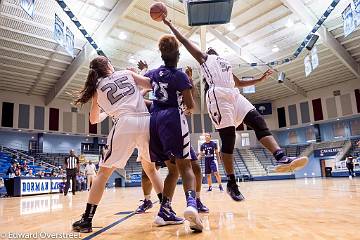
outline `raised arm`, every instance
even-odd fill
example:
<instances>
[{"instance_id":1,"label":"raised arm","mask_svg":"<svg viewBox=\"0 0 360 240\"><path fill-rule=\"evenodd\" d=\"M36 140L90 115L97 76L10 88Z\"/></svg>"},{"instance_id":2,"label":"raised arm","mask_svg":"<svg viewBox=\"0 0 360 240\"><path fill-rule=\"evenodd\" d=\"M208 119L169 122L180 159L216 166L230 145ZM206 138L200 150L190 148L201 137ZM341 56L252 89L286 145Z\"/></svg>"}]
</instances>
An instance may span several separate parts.
<instances>
[{"instance_id":1,"label":"raised arm","mask_svg":"<svg viewBox=\"0 0 360 240\"><path fill-rule=\"evenodd\" d=\"M233 74L234 79L236 88L237 87L245 87L255 85L260 82L265 80L274 72L270 69L266 71L260 78L252 80L241 80L236 76Z\"/></svg>"},{"instance_id":2,"label":"raised arm","mask_svg":"<svg viewBox=\"0 0 360 240\"><path fill-rule=\"evenodd\" d=\"M207 59L207 54L202 52L198 47L186 38L175 28L171 22L166 19L163 20L163 21L171 30L176 37L184 46L189 52L200 64L204 63Z\"/></svg>"}]
</instances>

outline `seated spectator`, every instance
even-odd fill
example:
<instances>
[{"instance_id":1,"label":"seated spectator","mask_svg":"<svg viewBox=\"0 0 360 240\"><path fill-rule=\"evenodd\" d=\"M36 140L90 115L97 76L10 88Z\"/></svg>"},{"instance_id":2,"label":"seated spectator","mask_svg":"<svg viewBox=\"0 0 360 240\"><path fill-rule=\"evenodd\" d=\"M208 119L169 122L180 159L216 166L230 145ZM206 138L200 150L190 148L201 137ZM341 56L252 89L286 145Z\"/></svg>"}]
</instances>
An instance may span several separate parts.
<instances>
[{"instance_id":1,"label":"seated spectator","mask_svg":"<svg viewBox=\"0 0 360 240\"><path fill-rule=\"evenodd\" d=\"M17 170L17 166L16 162L13 162L12 164L8 169L6 173L7 175L12 177L15 176L16 170Z\"/></svg>"},{"instance_id":2,"label":"seated spectator","mask_svg":"<svg viewBox=\"0 0 360 240\"><path fill-rule=\"evenodd\" d=\"M21 170L24 171L25 171L25 168L27 172L28 170L28 165L26 160L25 159L21 165Z\"/></svg>"},{"instance_id":3,"label":"seated spectator","mask_svg":"<svg viewBox=\"0 0 360 240\"><path fill-rule=\"evenodd\" d=\"M31 169L29 169L27 174L24 176L29 177L35 177L34 173L33 175L33 170Z\"/></svg>"},{"instance_id":4,"label":"seated spectator","mask_svg":"<svg viewBox=\"0 0 360 240\"><path fill-rule=\"evenodd\" d=\"M36 174L38 178L43 178L45 175L43 171L40 171Z\"/></svg>"},{"instance_id":5,"label":"seated spectator","mask_svg":"<svg viewBox=\"0 0 360 240\"><path fill-rule=\"evenodd\" d=\"M17 169L15 172L15 176L18 177L22 176L21 175L21 173L20 169Z\"/></svg>"},{"instance_id":6,"label":"seated spectator","mask_svg":"<svg viewBox=\"0 0 360 240\"><path fill-rule=\"evenodd\" d=\"M24 175L28 174L29 170L28 166L24 166L26 167L22 167L21 172L22 170L23 175Z\"/></svg>"}]
</instances>

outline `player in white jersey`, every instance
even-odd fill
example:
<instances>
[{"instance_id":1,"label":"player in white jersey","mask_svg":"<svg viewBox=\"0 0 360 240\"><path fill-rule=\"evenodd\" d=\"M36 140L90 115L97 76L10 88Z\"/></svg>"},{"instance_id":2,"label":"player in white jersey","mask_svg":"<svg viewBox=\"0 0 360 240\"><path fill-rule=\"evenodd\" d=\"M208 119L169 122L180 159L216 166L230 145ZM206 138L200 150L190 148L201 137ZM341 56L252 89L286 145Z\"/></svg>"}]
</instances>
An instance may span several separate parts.
<instances>
[{"instance_id":1,"label":"player in white jersey","mask_svg":"<svg viewBox=\"0 0 360 240\"><path fill-rule=\"evenodd\" d=\"M98 174L91 187L85 212L80 220L73 224L73 230L81 232L92 232L92 218L100 201L108 179L116 168L124 168L128 160L135 148L137 148L142 167L152 182L156 193L161 194L163 190L163 183L154 163L151 162L149 152L149 131L150 117L142 95L138 87L145 89L151 89L151 85L149 79L128 70L115 72L107 57L98 57L90 62L90 69L87 80L79 98L75 103L80 104L84 104L91 100L90 121L92 124L99 123L108 116L114 118L114 124L108 136L107 143L108 147L104 157L100 164L100 168Z\"/></svg>"},{"instance_id":2,"label":"player in white jersey","mask_svg":"<svg viewBox=\"0 0 360 240\"><path fill-rule=\"evenodd\" d=\"M234 201L241 201L245 199L240 192L236 183L235 179L233 163L233 151L235 146L236 134L235 136L236 128L243 122L254 130L258 139L268 150L272 152L275 158L280 165L274 169L278 172L287 172L297 170L302 168L306 165L308 161L307 157L293 158L287 157L270 132L263 118L249 101L245 97L240 94L238 87L243 87L253 85L268 78L272 73L271 69L265 72L261 78L250 81L241 81L233 74L231 64L226 60L220 57L214 49L209 48L206 53L202 52L198 47L180 33L168 20L164 19L164 23L168 25L177 38L197 61L201 66L201 70L205 79L206 89L206 100L209 114L215 127L219 132L222 143L221 152L221 156L228 178L227 191Z\"/></svg>"}]
</instances>

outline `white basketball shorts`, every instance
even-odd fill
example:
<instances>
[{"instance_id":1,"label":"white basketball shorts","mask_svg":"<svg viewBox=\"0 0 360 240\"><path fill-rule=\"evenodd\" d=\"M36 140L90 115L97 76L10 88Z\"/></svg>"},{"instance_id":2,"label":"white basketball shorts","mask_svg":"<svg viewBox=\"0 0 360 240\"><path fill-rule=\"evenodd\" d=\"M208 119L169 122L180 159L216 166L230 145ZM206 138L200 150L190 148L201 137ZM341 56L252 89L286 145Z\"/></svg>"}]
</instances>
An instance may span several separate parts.
<instances>
[{"instance_id":1,"label":"white basketball shorts","mask_svg":"<svg viewBox=\"0 0 360 240\"><path fill-rule=\"evenodd\" d=\"M151 162L149 152L149 132L150 116L148 115L146 116L123 116L118 119L114 124L109 134L107 142L108 149L106 150L104 159L100 162L99 166L110 168L114 167L122 169L124 168L128 160L136 147L138 150L138 160Z\"/></svg>"},{"instance_id":2,"label":"white basketball shorts","mask_svg":"<svg viewBox=\"0 0 360 240\"><path fill-rule=\"evenodd\" d=\"M244 96L240 94L239 89L235 88L229 88L215 87L211 86L206 95L206 99L208 111L211 119L216 129L221 129L232 126L237 127L242 123L245 117L248 112L255 108Z\"/></svg>"}]
</instances>

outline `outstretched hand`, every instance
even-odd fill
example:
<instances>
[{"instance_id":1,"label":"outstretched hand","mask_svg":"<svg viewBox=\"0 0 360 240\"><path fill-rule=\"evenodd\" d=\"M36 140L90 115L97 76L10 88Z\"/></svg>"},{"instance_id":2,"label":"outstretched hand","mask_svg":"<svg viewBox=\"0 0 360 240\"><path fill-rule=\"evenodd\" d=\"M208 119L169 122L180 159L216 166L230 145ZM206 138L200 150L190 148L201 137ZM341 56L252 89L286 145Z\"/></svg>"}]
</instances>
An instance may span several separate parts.
<instances>
[{"instance_id":1,"label":"outstretched hand","mask_svg":"<svg viewBox=\"0 0 360 240\"><path fill-rule=\"evenodd\" d=\"M148 65L146 61L144 61L140 60L137 64L137 65L140 70L147 69L148 69Z\"/></svg>"}]
</instances>

